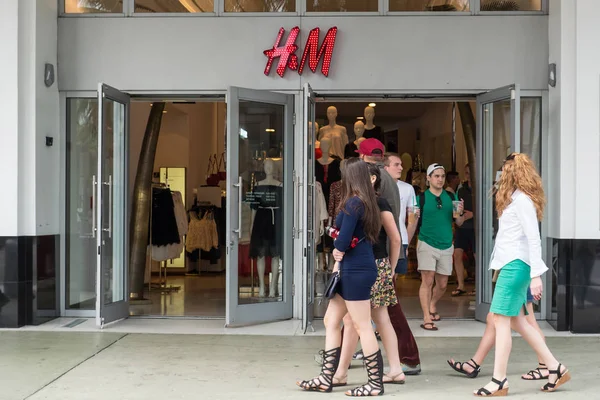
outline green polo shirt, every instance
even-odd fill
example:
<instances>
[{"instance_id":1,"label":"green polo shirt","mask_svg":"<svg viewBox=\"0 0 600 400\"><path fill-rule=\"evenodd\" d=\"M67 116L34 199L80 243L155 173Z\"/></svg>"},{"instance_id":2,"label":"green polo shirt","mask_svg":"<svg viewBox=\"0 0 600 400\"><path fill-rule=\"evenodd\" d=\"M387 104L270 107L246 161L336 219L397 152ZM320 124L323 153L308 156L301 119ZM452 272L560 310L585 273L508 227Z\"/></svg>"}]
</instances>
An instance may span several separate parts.
<instances>
[{"instance_id":1,"label":"green polo shirt","mask_svg":"<svg viewBox=\"0 0 600 400\"><path fill-rule=\"evenodd\" d=\"M420 205L422 210L422 219L418 239L435 248L441 250L445 250L451 247L453 243L453 233L452 229L453 219L453 210L452 203L453 199L446 193L442 192L439 198L442 205L440 209L438 206L439 202L438 197L432 194L428 188L424 193L425 197L425 205Z\"/></svg>"}]
</instances>

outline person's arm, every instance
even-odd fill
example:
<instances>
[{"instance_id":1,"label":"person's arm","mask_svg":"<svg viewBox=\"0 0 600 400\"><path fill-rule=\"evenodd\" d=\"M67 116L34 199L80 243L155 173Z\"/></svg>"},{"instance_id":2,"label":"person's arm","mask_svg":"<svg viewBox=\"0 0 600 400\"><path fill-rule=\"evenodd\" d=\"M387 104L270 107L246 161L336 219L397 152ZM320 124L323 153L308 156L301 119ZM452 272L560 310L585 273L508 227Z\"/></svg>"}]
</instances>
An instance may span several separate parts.
<instances>
[{"instance_id":1,"label":"person's arm","mask_svg":"<svg viewBox=\"0 0 600 400\"><path fill-rule=\"evenodd\" d=\"M409 223L407 226L408 239L408 243L411 243L417 228L418 224L418 221L419 215L417 212L416 218L415 218L413 223ZM416 197L414 189L411 184L410 186L410 194L408 200L408 205L413 207L416 203ZM401 212L407 213L408 211L406 208L405 210L401 210Z\"/></svg>"},{"instance_id":2,"label":"person's arm","mask_svg":"<svg viewBox=\"0 0 600 400\"><path fill-rule=\"evenodd\" d=\"M459 212L460 210L461 215L457 218L454 219L455 222L458 227L462 226L465 221L464 206L464 200L462 199L460 199Z\"/></svg>"},{"instance_id":3,"label":"person's arm","mask_svg":"<svg viewBox=\"0 0 600 400\"><path fill-rule=\"evenodd\" d=\"M522 195L520 198L515 199L516 212L528 242L529 258L529 263L531 270L531 278L539 277L548 270L548 268L542 258L542 249L536 210L534 204L526 195Z\"/></svg>"},{"instance_id":4,"label":"person's arm","mask_svg":"<svg viewBox=\"0 0 600 400\"><path fill-rule=\"evenodd\" d=\"M339 235L334 242L334 246L340 253L344 253L350 246L352 241L355 228L361 216L361 210L362 206L361 201L357 198L349 199L344 206L343 215L341 226L338 227L339 231Z\"/></svg>"},{"instance_id":5,"label":"person's arm","mask_svg":"<svg viewBox=\"0 0 600 400\"><path fill-rule=\"evenodd\" d=\"M400 234L397 227L394 216L390 211L381 212L381 219L383 228L384 228L389 240L389 260L393 270L397 264L400 253L400 249L402 245L401 240Z\"/></svg>"}]
</instances>

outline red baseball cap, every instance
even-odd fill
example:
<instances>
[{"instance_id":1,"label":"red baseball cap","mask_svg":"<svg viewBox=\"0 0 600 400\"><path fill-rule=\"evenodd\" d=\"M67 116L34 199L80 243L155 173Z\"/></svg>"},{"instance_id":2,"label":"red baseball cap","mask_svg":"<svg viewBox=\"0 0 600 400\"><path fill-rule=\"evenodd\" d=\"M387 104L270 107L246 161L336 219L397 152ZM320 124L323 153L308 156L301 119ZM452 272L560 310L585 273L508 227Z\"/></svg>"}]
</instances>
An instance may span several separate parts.
<instances>
[{"instance_id":1,"label":"red baseball cap","mask_svg":"<svg viewBox=\"0 0 600 400\"><path fill-rule=\"evenodd\" d=\"M368 156L372 156L374 155L379 156L383 156L384 152L385 152L383 143L375 138L368 138L360 143L359 148L356 152L362 155Z\"/></svg>"}]
</instances>

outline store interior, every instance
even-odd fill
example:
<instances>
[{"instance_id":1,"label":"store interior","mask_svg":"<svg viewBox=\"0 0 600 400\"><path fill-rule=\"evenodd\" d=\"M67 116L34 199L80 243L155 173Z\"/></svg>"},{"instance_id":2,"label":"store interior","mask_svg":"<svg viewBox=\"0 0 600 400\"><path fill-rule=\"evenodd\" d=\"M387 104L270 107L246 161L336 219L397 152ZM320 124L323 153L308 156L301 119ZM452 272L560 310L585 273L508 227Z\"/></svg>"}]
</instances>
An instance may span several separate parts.
<instances>
[{"instance_id":1,"label":"store interior","mask_svg":"<svg viewBox=\"0 0 600 400\"><path fill-rule=\"evenodd\" d=\"M417 191L425 189L426 180L424 171L429 164L436 162L444 165L447 171L455 171L463 181L467 159L465 140L456 103L449 101L414 100L408 101L388 101L361 99L361 101L317 101L316 116L320 139L334 131L328 151L335 158L346 158L352 156L362 137L376 137L384 143L386 151L399 154L403 164L402 180L412 184ZM463 295L453 297L451 293L456 287L456 276L450 277L446 293L438 305L438 310L445 318L472 319L475 315L474 275L475 271L473 253L466 252L464 259L467 276ZM420 276L417 270L416 249L416 238L412 239L408 252L409 264L408 273L397 279L397 290L405 315L409 318L423 318L419 298ZM324 245L316 248L321 252L317 257L315 280L315 317L323 317L328 303L323 297L323 291L331 269L327 238L323 238ZM330 179L325 183L317 165L316 179L321 183L328 208L328 214L334 214L334 199L329 197L329 188L333 183ZM471 101L470 106L475 114L475 102Z\"/></svg>"},{"instance_id":2,"label":"store interior","mask_svg":"<svg viewBox=\"0 0 600 400\"><path fill-rule=\"evenodd\" d=\"M212 318L223 318L225 314L225 224L226 208L225 155L226 105L224 101L180 101L166 103L154 164L153 198L158 204L161 191L179 192L182 204L175 204L186 217L187 231L181 233L181 243L168 244L157 242L168 228L153 222L145 278L145 301L131 303L130 315ZM356 142L355 125L364 124L382 138L387 151L399 153L403 161L403 179L424 188L425 181L421 170L433 162L442 163L449 170L455 169L462 179L467 161L466 150L458 113L452 102L426 101L361 101L317 101L316 120L322 134L329 128L332 106L336 109L333 126L344 127L350 144ZM253 222L272 219L255 215L262 210L271 212L279 207L251 207L252 201L265 199L264 182L268 184L270 198L277 200L282 196L272 181L283 187L282 146L282 112L248 103L240 119L240 172L243 177L244 199L242 218L244 225L239 251L238 274L240 303L281 301L281 256L253 252ZM152 103L148 101L134 101L131 106L129 174L131 194L145 130ZM414 242L409 249L409 273L398 279L397 287L405 314L410 318L422 317L418 296L420 280L416 268ZM456 281L451 277L446 295L439 304L439 311L448 318L475 318L474 295L450 296ZM323 317L327 302L321 298L327 276L329 242L324 238L318 248L315 278L315 317ZM472 256L464 262L469 273L465 289L467 293L474 290ZM316 161L316 180L322 179ZM279 221L273 212L273 224L282 225Z\"/></svg>"}]
</instances>

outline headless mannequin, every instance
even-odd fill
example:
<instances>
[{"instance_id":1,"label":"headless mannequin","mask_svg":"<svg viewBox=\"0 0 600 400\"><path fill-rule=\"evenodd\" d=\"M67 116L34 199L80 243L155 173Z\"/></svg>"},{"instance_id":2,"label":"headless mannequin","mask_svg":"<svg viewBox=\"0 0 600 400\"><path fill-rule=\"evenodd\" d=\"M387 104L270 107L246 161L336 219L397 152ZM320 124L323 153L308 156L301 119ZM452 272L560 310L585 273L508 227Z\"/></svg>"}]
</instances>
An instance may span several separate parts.
<instances>
[{"instance_id":1,"label":"headless mannequin","mask_svg":"<svg viewBox=\"0 0 600 400\"><path fill-rule=\"evenodd\" d=\"M330 153L342 159L344 158L344 149L348 141L347 131L345 127L336 124L337 110L335 106L330 106L327 110L328 125L323 126L319 131L318 139L321 140L326 137L329 137L331 141Z\"/></svg>"},{"instance_id":2,"label":"headless mannequin","mask_svg":"<svg viewBox=\"0 0 600 400\"><path fill-rule=\"evenodd\" d=\"M328 165L332 163L333 159L330 154L331 144L331 139L328 137L324 137L320 142L320 148L322 152L322 157L317 161L322 165Z\"/></svg>"},{"instance_id":3,"label":"headless mannequin","mask_svg":"<svg viewBox=\"0 0 600 400\"><path fill-rule=\"evenodd\" d=\"M267 178L258 182L257 185L270 186L282 186L282 183L273 177L275 166L273 161L269 159L265 159L263 167ZM279 266L279 257L271 257L271 270L272 278L269 283L269 297L275 297L277 293ZM259 280L259 297L265 297L265 273L266 267L265 262L265 257L257 257L257 269ZM252 210L252 219L253 223L256 215L256 210ZM251 231L252 233L252 226Z\"/></svg>"}]
</instances>

